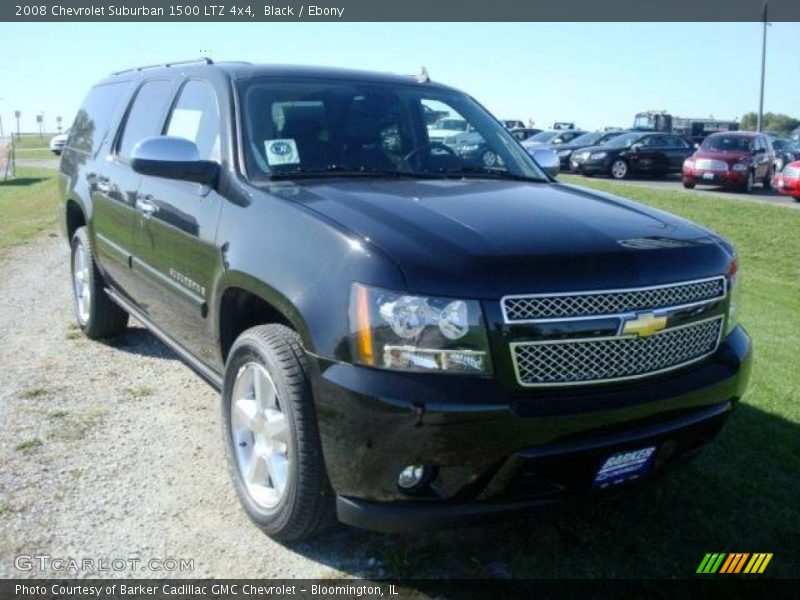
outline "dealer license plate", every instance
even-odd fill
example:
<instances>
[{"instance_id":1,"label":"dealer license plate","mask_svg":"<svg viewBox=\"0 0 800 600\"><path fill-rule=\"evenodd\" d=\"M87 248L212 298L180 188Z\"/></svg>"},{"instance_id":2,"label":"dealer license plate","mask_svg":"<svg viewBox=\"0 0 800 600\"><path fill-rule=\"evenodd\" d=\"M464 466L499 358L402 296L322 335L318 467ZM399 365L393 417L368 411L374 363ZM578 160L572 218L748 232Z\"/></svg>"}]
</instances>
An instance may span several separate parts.
<instances>
[{"instance_id":1,"label":"dealer license plate","mask_svg":"<svg viewBox=\"0 0 800 600\"><path fill-rule=\"evenodd\" d=\"M622 452L611 455L601 465L594 479L594 487L605 488L637 479L651 470L656 447L648 447L642 449Z\"/></svg>"},{"instance_id":2,"label":"dealer license plate","mask_svg":"<svg viewBox=\"0 0 800 600\"><path fill-rule=\"evenodd\" d=\"M709 180L713 180L715 177L715 175L716 174L707 172L703 174L703 179Z\"/></svg>"}]
</instances>

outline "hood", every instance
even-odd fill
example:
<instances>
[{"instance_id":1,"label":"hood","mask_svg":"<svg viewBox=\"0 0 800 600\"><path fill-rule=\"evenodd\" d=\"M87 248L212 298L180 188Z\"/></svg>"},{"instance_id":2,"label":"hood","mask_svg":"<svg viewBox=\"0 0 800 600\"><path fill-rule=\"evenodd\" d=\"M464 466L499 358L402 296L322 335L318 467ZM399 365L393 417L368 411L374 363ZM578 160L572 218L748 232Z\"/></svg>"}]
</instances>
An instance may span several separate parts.
<instances>
[{"instance_id":1,"label":"hood","mask_svg":"<svg viewBox=\"0 0 800 600\"><path fill-rule=\"evenodd\" d=\"M695 151L692 157L694 159L705 159L718 160L729 163L744 160L750 160L751 154L745 151L713 151L700 149Z\"/></svg>"},{"instance_id":2,"label":"hood","mask_svg":"<svg viewBox=\"0 0 800 600\"><path fill-rule=\"evenodd\" d=\"M412 292L480 298L494 298L513 293L601 289L675 282L724 273L730 258L721 240L712 233L683 219L616 197L569 185L485 180L330 180L272 187L271 193L291 196L291 200L337 224L375 246L400 267Z\"/></svg>"}]
</instances>

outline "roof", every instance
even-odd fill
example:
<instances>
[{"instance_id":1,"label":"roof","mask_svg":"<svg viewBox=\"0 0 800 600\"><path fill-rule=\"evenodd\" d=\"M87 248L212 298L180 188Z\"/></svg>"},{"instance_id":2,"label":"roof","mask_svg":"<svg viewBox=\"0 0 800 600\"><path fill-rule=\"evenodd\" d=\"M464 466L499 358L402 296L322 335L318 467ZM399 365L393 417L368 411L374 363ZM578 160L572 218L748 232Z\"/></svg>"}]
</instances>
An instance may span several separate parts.
<instances>
[{"instance_id":1,"label":"roof","mask_svg":"<svg viewBox=\"0 0 800 600\"><path fill-rule=\"evenodd\" d=\"M209 59L199 59L194 61L185 61L138 67L113 73L109 79L134 78L157 73L162 74L166 71L197 75L211 70L224 73L234 79L244 79L260 77L305 78L359 81L379 83L411 84L442 89L455 89L448 86L428 81L421 81L414 75L403 75L343 68L328 67L272 64L253 64L245 62L213 62Z\"/></svg>"}]
</instances>

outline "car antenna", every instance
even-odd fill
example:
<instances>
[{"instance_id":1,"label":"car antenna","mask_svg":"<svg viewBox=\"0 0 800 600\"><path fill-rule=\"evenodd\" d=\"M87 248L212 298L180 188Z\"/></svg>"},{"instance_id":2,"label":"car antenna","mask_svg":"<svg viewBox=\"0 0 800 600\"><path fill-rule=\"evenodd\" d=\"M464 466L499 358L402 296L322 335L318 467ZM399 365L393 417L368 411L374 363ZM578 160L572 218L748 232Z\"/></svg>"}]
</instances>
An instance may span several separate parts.
<instances>
[{"instance_id":1,"label":"car antenna","mask_svg":"<svg viewBox=\"0 0 800 600\"><path fill-rule=\"evenodd\" d=\"M416 77L417 81L420 83L426 83L430 82L430 79L428 71L426 67L422 65L420 72Z\"/></svg>"}]
</instances>

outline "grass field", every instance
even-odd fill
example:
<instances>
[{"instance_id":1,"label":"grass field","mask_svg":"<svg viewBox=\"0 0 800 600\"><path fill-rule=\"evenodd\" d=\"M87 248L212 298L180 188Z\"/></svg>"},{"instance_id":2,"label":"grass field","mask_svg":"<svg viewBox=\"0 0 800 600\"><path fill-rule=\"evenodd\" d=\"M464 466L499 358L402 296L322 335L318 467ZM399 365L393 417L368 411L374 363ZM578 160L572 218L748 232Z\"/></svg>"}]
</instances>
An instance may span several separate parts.
<instances>
[{"instance_id":1,"label":"grass field","mask_svg":"<svg viewBox=\"0 0 800 600\"><path fill-rule=\"evenodd\" d=\"M56 231L56 206L57 200L56 171L21 167L17 169L17 178L0 182L0 253L12 246L27 242L45 231Z\"/></svg>"},{"instance_id":2,"label":"grass field","mask_svg":"<svg viewBox=\"0 0 800 600\"><path fill-rule=\"evenodd\" d=\"M31 159L56 158L58 157L49 150L49 143L53 136L46 133L44 136L32 135L24 135L14 140L16 159Z\"/></svg>"},{"instance_id":3,"label":"grass field","mask_svg":"<svg viewBox=\"0 0 800 600\"><path fill-rule=\"evenodd\" d=\"M741 319L754 341L756 352L750 389L719 439L694 462L649 485L588 505L570 506L531 515L527 520L412 538L389 538L368 533L353 538L369 545L390 576L424 577L442 572L442 562L454 566L447 571L473 577L493 576L500 565L515 577L583 577L672 578L691 577L706 552L771 552L775 555L765 575L791 577L800 573L800 358L800 210L675 192L620 186L612 183L579 179L574 181L621 195L702 223L728 237L737 245L743 284ZM55 172L20 168L20 180L0 184L0 253L45 231L55 231ZM324 537L314 543L320 553L325 543Z\"/></svg>"}]
</instances>

